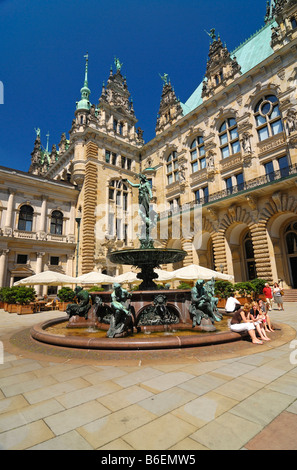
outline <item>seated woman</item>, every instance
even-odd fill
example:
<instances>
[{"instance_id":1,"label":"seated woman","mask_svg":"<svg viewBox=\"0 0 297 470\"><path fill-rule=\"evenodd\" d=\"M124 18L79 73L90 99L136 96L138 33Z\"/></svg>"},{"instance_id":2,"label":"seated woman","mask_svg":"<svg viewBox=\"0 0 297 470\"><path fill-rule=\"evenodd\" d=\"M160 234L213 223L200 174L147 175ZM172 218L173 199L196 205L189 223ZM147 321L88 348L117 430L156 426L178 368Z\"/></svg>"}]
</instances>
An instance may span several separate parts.
<instances>
[{"instance_id":1,"label":"seated woman","mask_svg":"<svg viewBox=\"0 0 297 470\"><path fill-rule=\"evenodd\" d=\"M268 312L269 312L270 308L270 304L268 303L266 303L265 306L265 316L266 320L265 327L266 331L273 332L274 332L274 330L272 326L270 316Z\"/></svg>"},{"instance_id":2,"label":"seated woman","mask_svg":"<svg viewBox=\"0 0 297 470\"><path fill-rule=\"evenodd\" d=\"M259 340L256 336L256 328L253 320L248 318L249 312L249 305L245 303L244 307L236 311L232 317L230 327L231 331L238 332L248 331L251 338L253 344L263 344L263 341Z\"/></svg>"},{"instance_id":3,"label":"seated woman","mask_svg":"<svg viewBox=\"0 0 297 470\"><path fill-rule=\"evenodd\" d=\"M257 302L253 302L252 304L252 308L250 310L248 318L250 318L254 323L256 327L256 329L262 339L266 341L270 341L270 338L266 335L264 321L265 323L265 315L262 311L259 311L259 307Z\"/></svg>"},{"instance_id":4,"label":"seated woman","mask_svg":"<svg viewBox=\"0 0 297 470\"><path fill-rule=\"evenodd\" d=\"M269 314L269 310L271 310L270 303L271 302L266 302L265 304L261 298L258 302L259 308L260 313L264 314L263 323L265 331L274 332L273 328L272 327L270 318Z\"/></svg>"}]
</instances>

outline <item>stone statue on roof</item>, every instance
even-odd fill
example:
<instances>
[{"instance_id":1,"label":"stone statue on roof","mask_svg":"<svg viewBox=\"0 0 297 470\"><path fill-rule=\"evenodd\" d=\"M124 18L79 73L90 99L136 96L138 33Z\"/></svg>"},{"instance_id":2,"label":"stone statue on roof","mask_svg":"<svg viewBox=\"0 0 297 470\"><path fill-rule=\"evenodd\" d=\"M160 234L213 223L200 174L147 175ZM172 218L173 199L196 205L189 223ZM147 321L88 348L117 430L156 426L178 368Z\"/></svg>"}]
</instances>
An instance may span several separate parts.
<instances>
[{"instance_id":1,"label":"stone statue on roof","mask_svg":"<svg viewBox=\"0 0 297 470\"><path fill-rule=\"evenodd\" d=\"M162 77L160 73L159 75L161 78L163 82L163 85L167 85L168 83L168 74L164 73L164 74Z\"/></svg>"},{"instance_id":2,"label":"stone statue on roof","mask_svg":"<svg viewBox=\"0 0 297 470\"><path fill-rule=\"evenodd\" d=\"M115 57L114 62L115 65L117 70L118 71L120 72L123 65L123 63L121 63L119 59Z\"/></svg>"},{"instance_id":3,"label":"stone statue on roof","mask_svg":"<svg viewBox=\"0 0 297 470\"><path fill-rule=\"evenodd\" d=\"M209 36L211 37L214 42L216 39L215 28L213 28L209 31L211 32L207 32L205 29L205 31L208 35Z\"/></svg>"}]
</instances>

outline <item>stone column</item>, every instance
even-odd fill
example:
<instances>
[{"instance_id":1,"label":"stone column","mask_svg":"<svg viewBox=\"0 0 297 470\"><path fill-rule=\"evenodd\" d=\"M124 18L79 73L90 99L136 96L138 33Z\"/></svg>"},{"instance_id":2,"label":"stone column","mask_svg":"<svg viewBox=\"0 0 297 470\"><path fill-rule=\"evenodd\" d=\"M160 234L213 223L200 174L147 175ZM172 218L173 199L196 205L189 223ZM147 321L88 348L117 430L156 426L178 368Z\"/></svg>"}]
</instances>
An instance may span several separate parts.
<instances>
[{"instance_id":1,"label":"stone column","mask_svg":"<svg viewBox=\"0 0 297 470\"><path fill-rule=\"evenodd\" d=\"M39 225L39 232L38 234L40 239L45 239L47 230L47 199L49 199L45 196L43 196L41 208L41 212L38 227Z\"/></svg>"},{"instance_id":2,"label":"stone column","mask_svg":"<svg viewBox=\"0 0 297 470\"><path fill-rule=\"evenodd\" d=\"M76 208L75 207L75 203L72 203L71 206L70 212L70 216L68 222L68 227L66 230L65 236L66 235L73 235L74 237L75 231L75 212Z\"/></svg>"},{"instance_id":3,"label":"stone column","mask_svg":"<svg viewBox=\"0 0 297 470\"><path fill-rule=\"evenodd\" d=\"M16 191L14 190L9 189L9 196L8 200L7 207L5 222L4 235L8 236L11 235L12 235L13 228L12 224L13 222L12 218L13 212L14 202L14 198Z\"/></svg>"},{"instance_id":4,"label":"stone column","mask_svg":"<svg viewBox=\"0 0 297 470\"><path fill-rule=\"evenodd\" d=\"M45 254L45 252L37 252L36 272L36 274L38 274L42 272L43 268L43 257ZM41 295L43 294L44 286L40 285L36 285L35 288L37 295Z\"/></svg>"},{"instance_id":5,"label":"stone column","mask_svg":"<svg viewBox=\"0 0 297 470\"><path fill-rule=\"evenodd\" d=\"M1 250L0 251L0 287L5 287L6 280L7 274L7 256L9 252L9 249L3 249Z\"/></svg>"},{"instance_id":6,"label":"stone column","mask_svg":"<svg viewBox=\"0 0 297 470\"><path fill-rule=\"evenodd\" d=\"M72 254L68 254L67 256L66 273L69 276L74 276L74 268L73 270L75 255L74 253Z\"/></svg>"},{"instance_id":7,"label":"stone column","mask_svg":"<svg viewBox=\"0 0 297 470\"><path fill-rule=\"evenodd\" d=\"M46 232L47 230L47 216L46 218L47 212L47 199L49 199L45 196L43 196L41 211L40 228L40 230Z\"/></svg>"}]
</instances>

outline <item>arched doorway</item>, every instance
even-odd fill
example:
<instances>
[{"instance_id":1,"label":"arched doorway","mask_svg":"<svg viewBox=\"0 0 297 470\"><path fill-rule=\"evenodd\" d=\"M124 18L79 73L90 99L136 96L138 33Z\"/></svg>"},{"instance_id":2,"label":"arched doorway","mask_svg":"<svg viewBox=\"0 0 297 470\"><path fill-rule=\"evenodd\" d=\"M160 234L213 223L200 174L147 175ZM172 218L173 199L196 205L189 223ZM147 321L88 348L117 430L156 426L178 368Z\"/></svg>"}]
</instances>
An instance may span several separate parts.
<instances>
[{"instance_id":1,"label":"arched doorway","mask_svg":"<svg viewBox=\"0 0 297 470\"><path fill-rule=\"evenodd\" d=\"M210 269L215 270L215 261L214 256L213 241L211 236L209 232L203 232L201 237L200 233L197 241L195 236L193 242L194 252L194 256L193 261L203 267L209 268Z\"/></svg>"},{"instance_id":2,"label":"arched doorway","mask_svg":"<svg viewBox=\"0 0 297 470\"><path fill-rule=\"evenodd\" d=\"M256 279L257 275L256 270L256 265L255 260L254 249L251 234L249 230L245 235L243 239L243 245L244 257L247 280L251 280Z\"/></svg>"},{"instance_id":3,"label":"arched doorway","mask_svg":"<svg viewBox=\"0 0 297 470\"><path fill-rule=\"evenodd\" d=\"M256 278L256 266L252 236L248 225L242 222L238 222L231 225L225 232L226 240L226 254L228 273L233 275L235 282L243 282L252 280Z\"/></svg>"},{"instance_id":4,"label":"arched doorway","mask_svg":"<svg viewBox=\"0 0 297 470\"><path fill-rule=\"evenodd\" d=\"M293 288L297 288L297 221L290 223L287 227L285 231L285 241L287 258L288 262L289 272L291 280L291 284Z\"/></svg>"}]
</instances>

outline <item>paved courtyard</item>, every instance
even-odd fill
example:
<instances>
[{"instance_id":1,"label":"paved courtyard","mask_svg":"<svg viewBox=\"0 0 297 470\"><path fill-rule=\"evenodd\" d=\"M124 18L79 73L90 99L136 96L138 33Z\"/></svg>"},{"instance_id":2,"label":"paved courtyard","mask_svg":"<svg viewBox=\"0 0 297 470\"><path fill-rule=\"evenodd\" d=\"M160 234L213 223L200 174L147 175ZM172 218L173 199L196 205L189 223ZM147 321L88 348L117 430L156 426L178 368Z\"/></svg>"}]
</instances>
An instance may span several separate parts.
<instances>
[{"instance_id":1,"label":"paved courtyard","mask_svg":"<svg viewBox=\"0 0 297 470\"><path fill-rule=\"evenodd\" d=\"M43 450L62 449L85 450L182 450L297 449L297 303L286 303L284 313L273 310L271 316L278 329L270 335L271 341L261 345L253 345L247 341L184 350L168 351L118 353L59 349L30 340L29 330L31 325L62 315L58 312L44 312L32 315L17 315L0 311L0 337L4 351L4 359L0 365L0 449L5 450Z\"/></svg>"}]
</instances>

